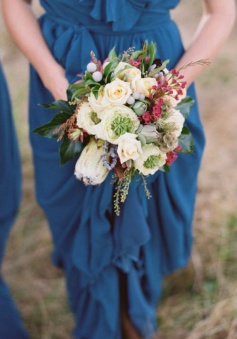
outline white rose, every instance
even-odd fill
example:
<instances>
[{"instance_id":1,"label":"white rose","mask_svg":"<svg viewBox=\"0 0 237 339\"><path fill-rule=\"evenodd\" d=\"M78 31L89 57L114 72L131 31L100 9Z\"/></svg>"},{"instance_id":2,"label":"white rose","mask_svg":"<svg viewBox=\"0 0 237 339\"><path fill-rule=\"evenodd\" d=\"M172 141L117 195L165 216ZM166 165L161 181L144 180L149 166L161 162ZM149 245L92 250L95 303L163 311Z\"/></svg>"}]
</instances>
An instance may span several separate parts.
<instances>
[{"instance_id":1,"label":"white rose","mask_svg":"<svg viewBox=\"0 0 237 339\"><path fill-rule=\"evenodd\" d=\"M140 123L137 116L132 109L124 105L119 106L113 106L104 111L104 114L100 125L98 126L100 135L104 135L103 139L108 141L113 144L118 144L118 138L122 135L126 133L135 133Z\"/></svg>"},{"instance_id":2,"label":"white rose","mask_svg":"<svg viewBox=\"0 0 237 339\"><path fill-rule=\"evenodd\" d=\"M166 123L171 124L172 124L173 128L172 131L175 135L178 138L181 133L183 126L185 120L183 116L180 112L180 111L174 109L172 110L173 114L163 121Z\"/></svg>"},{"instance_id":3,"label":"white rose","mask_svg":"<svg viewBox=\"0 0 237 339\"><path fill-rule=\"evenodd\" d=\"M117 67L116 67L114 71L115 75L116 76L126 82L131 82L135 79L137 79L141 78L141 73L140 69L136 68L137 67L132 66L129 64L124 62L120 62ZM117 73L125 68L126 66L130 68L125 69L124 71L119 73L118 76L115 74Z\"/></svg>"},{"instance_id":4,"label":"white rose","mask_svg":"<svg viewBox=\"0 0 237 339\"><path fill-rule=\"evenodd\" d=\"M78 127L83 129L87 131L89 135L90 134L93 135L95 134L94 127L96 124L100 122L100 120L97 115L97 113L95 113L88 102L83 102L77 109L77 123Z\"/></svg>"},{"instance_id":5,"label":"white rose","mask_svg":"<svg viewBox=\"0 0 237 339\"><path fill-rule=\"evenodd\" d=\"M103 97L101 102L104 107L107 107L113 105L113 106L117 105L121 105L125 104L127 100L130 96L132 92L129 82L125 82L117 78L115 80L110 83L106 84L104 88Z\"/></svg>"},{"instance_id":6,"label":"white rose","mask_svg":"<svg viewBox=\"0 0 237 339\"><path fill-rule=\"evenodd\" d=\"M144 175L154 174L161 167L166 163L166 159L167 157L165 153L161 152L159 148L156 146L152 144L147 144L142 147L143 154L138 158L134 161L134 166L138 171Z\"/></svg>"},{"instance_id":7,"label":"white rose","mask_svg":"<svg viewBox=\"0 0 237 339\"><path fill-rule=\"evenodd\" d=\"M155 78L151 78L147 77L148 78L143 78L133 81L132 86L133 91L136 91L143 94L148 98L152 90L152 86L156 86L157 84L157 82Z\"/></svg>"},{"instance_id":8,"label":"white rose","mask_svg":"<svg viewBox=\"0 0 237 339\"><path fill-rule=\"evenodd\" d=\"M135 160L142 154L141 142L136 139L138 135L131 133L126 133L122 135L117 139L118 144L118 148L117 151L121 164L125 162L130 159Z\"/></svg>"},{"instance_id":9,"label":"white rose","mask_svg":"<svg viewBox=\"0 0 237 339\"><path fill-rule=\"evenodd\" d=\"M89 101L91 108L92 106L93 111L97 113L97 114L101 113L104 109L104 107L102 105L102 98L103 98L102 94L99 95L97 99L96 98L93 93L90 93L90 97L89 95L88 100Z\"/></svg>"}]
</instances>

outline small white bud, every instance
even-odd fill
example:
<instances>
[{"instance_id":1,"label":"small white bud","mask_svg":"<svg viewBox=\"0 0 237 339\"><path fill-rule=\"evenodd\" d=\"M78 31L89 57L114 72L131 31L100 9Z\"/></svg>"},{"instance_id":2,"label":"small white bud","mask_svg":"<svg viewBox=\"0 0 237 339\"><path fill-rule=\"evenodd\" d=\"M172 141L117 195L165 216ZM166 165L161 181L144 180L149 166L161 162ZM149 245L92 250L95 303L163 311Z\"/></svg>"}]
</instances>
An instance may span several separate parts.
<instances>
[{"instance_id":1,"label":"small white bud","mask_svg":"<svg viewBox=\"0 0 237 339\"><path fill-rule=\"evenodd\" d=\"M145 99L145 95L141 93L139 97L140 100L144 100Z\"/></svg>"},{"instance_id":2,"label":"small white bud","mask_svg":"<svg viewBox=\"0 0 237 339\"><path fill-rule=\"evenodd\" d=\"M132 96L130 96L127 100L127 104L132 105L134 104L135 100L136 99Z\"/></svg>"},{"instance_id":3,"label":"small white bud","mask_svg":"<svg viewBox=\"0 0 237 339\"><path fill-rule=\"evenodd\" d=\"M97 71L93 73L92 76L93 80L96 82L100 82L102 80L103 76L103 74L101 72Z\"/></svg>"},{"instance_id":4,"label":"small white bud","mask_svg":"<svg viewBox=\"0 0 237 339\"><path fill-rule=\"evenodd\" d=\"M134 99L139 99L140 97L140 93L136 91L134 93L133 91L132 97L133 95Z\"/></svg>"},{"instance_id":5,"label":"small white bud","mask_svg":"<svg viewBox=\"0 0 237 339\"><path fill-rule=\"evenodd\" d=\"M87 71L91 73L96 71L97 67L95 63L91 62L87 64Z\"/></svg>"}]
</instances>

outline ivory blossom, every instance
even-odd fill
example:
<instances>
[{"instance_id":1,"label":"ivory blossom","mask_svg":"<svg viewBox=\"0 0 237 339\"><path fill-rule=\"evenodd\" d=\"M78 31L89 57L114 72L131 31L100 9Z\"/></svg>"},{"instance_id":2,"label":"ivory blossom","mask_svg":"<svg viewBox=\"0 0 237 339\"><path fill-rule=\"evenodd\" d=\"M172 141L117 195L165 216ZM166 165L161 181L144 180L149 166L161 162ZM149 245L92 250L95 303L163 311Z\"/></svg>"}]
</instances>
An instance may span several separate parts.
<instances>
[{"instance_id":1,"label":"ivory blossom","mask_svg":"<svg viewBox=\"0 0 237 339\"><path fill-rule=\"evenodd\" d=\"M150 77L138 79L135 81L133 81L132 87L133 85L133 90L143 94L146 96L144 97L149 97L149 94L150 96L152 90L152 86L156 86L157 84L157 82L155 78L148 78Z\"/></svg>"},{"instance_id":2,"label":"ivory blossom","mask_svg":"<svg viewBox=\"0 0 237 339\"><path fill-rule=\"evenodd\" d=\"M129 98L132 93L132 91L128 82L123 81L118 78L115 79L115 80L110 83L106 84L104 88L103 97L101 101L102 105L105 107L125 104L128 98Z\"/></svg>"},{"instance_id":3,"label":"ivory blossom","mask_svg":"<svg viewBox=\"0 0 237 339\"><path fill-rule=\"evenodd\" d=\"M118 143L118 147L117 151L121 164L125 162L130 159L135 160L141 155L143 151L142 152L141 142L136 139L138 135L131 133L125 133L119 137L117 141Z\"/></svg>"}]
</instances>

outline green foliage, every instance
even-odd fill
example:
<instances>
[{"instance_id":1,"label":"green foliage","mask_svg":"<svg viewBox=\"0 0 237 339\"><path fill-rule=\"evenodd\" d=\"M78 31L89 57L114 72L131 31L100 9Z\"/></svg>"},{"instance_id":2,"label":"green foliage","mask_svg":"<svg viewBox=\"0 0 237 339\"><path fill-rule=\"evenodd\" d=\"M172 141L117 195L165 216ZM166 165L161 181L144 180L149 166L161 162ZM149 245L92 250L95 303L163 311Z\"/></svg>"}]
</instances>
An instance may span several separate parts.
<instances>
[{"instance_id":1,"label":"green foliage","mask_svg":"<svg viewBox=\"0 0 237 339\"><path fill-rule=\"evenodd\" d=\"M59 110L57 111L65 112L71 114L73 114L74 113L75 105L71 105L66 101L62 100L58 100L51 103L41 104L38 105L46 109Z\"/></svg>"},{"instance_id":2,"label":"green foliage","mask_svg":"<svg viewBox=\"0 0 237 339\"><path fill-rule=\"evenodd\" d=\"M187 118L194 103L195 101L190 97L188 96L181 100L181 101L176 107L177 111L178 109L184 117L186 119Z\"/></svg>"},{"instance_id":3,"label":"green foliage","mask_svg":"<svg viewBox=\"0 0 237 339\"><path fill-rule=\"evenodd\" d=\"M178 139L179 140L179 144L182 148L180 152L178 153L187 154L193 153L194 149L194 140L191 134L186 126L184 126L183 131L184 129L185 133L181 133L181 134Z\"/></svg>"},{"instance_id":4,"label":"green foliage","mask_svg":"<svg viewBox=\"0 0 237 339\"><path fill-rule=\"evenodd\" d=\"M112 61L113 61L113 60L118 58L116 53L115 50L115 45L110 51L108 57L109 60Z\"/></svg>"},{"instance_id":5,"label":"green foliage","mask_svg":"<svg viewBox=\"0 0 237 339\"><path fill-rule=\"evenodd\" d=\"M164 61L161 66L157 68L148 74L149 77L151 77L160 72L164 69L165 69L167 65L170 61L169 59L168 59Z\"/></svg>"},{"instance_id":6,"label":"green foliage","mask_svg":"<svg viewBox=\"0 0 237 339\"><path fill-rule=\"evenodd\" d=\"M59 133L55 133L55 129L56 131L62 124L66 122L66 120L70 118L71 116L71 115L65 112L63 112L55 115L50 122L41 126L40 126L33 130L33 132L47 138L57 138L59 135Z\"/></svg>"},{"instance_id":7,"label":"green foliage","mask_svg":"<svg viewBox=\"0 0 237 339\"><path fill-rule=\"evenodd\" d=\"M60 159L60 164L62 165L64 164L75 157L79 155L83 148L83 144L79 141L76 142L65 137L62 142L59 149Z\"/></svg>"}]
</instances>

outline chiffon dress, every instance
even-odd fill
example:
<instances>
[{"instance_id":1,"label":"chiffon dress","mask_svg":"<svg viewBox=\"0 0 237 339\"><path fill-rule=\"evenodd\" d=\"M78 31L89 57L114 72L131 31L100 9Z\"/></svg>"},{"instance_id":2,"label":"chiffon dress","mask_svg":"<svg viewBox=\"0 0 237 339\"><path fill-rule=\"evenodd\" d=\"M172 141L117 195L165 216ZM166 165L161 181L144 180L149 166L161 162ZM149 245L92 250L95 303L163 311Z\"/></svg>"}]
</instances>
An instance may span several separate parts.
<instances>
[{"instance_id":1,"label":"chiffon dress","mask_svg":"<svg viewBox=\"0 0 237 339\"><path fill-rule=\"evenodd\" d=\"M156 310L161 292L162 278L167 274L185 265L189 259L192 243L192 222L197 182L197 176L204 145L203 129L200 120L196 102L187 123L195 139L195 152L191 155L179 156L170 173L159 172L149 180L148 187L153 197L148 201L140 182L133 181L126 201L121 207L121 213L119 217L114 214L112 201L113 187L110 176L99 186L86 186L73 176L76 159L60 167L57 141L44 138L32 133L30 135L34 159L37 200L48 218L54 243L53 262L65 270L69 301L75 316L74 337L82 339L122 339L120 317L120 294L119 279L121 272L126 275L127 309L131 321L144 338L149 338L156 330L157 321ZM169 69L173 67L184 52L178 28L170 17L170 10L178 5L179 0L119 0L40 0L45 12L39 20L43 35L55 59L65 68L68 81L72 84L79 79L78 74L84 72L90 59L90 52L94 51L96 57L102 61L106 58L110 50L115 46L117 53L124 51L131 47L140 49L145 40L156 42L157 48L157 56L163 60L170 59ZM38 104L51 102L53 98L45 88L35 70L31 66L30 97L30 131L49 121L56 112L42 109ZM194 86L190 86L189 95L195 98Z\"/></svg>"},{"instance_id":2,"label":"chiffon dress","mask_svg":"<svg viewBox=\"0 0 237 339\"><path fill-rule=\"evenodd\" d=\"M0 136L1 150L0 173L0 269L1 267L7 240L18 210L21 194L21 171L19 154L15 129L12 114L8 90L4 74L0 63ZM0 271L0 338L5 339L24 339L29 338L23 326L19 312L13 300L9 289L5 282Z\"/></svg>"}]
</instances>

